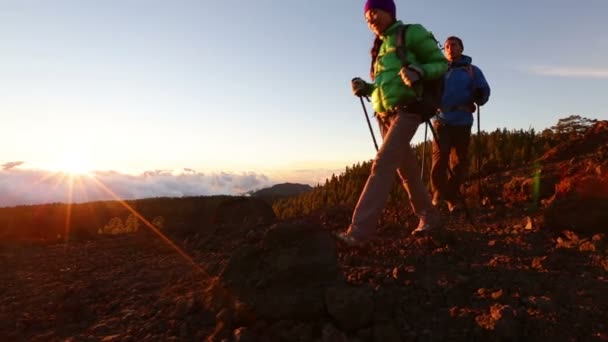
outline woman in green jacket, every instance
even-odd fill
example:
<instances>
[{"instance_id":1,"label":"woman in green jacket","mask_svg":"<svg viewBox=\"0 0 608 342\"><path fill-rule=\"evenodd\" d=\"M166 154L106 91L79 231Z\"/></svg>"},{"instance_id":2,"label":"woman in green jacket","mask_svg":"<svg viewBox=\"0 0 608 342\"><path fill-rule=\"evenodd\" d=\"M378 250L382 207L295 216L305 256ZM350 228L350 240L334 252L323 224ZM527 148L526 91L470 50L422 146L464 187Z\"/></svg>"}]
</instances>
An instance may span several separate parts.
<instances>
[{"instance_id":1,"label":"woman in green jacket","mask_svg":"<svg viewBox=\"0 0 608 342\"><path fill-rule=\"evenodd\" d=\"M419 24L408 25L405 37L407 68L403 63L397 52L396 46L399 28L404 24L396 19L396 9L393 0L367 0L364 11L366 20L370 29L376 36L372 49L371 78L374 83L368 83L359 78L352 79L352 91L357 96L371 96L373 107L379 122L383 142L372 165L371 172L353 214L352 221L347 231L339 234L338 238L351 246L366 242L374 235L378 219L384 206L393 183L396 170L408 195L414 212L419 218L419 223L413 234L425 232L439 227L441 223L438 211L432 206L430 196L420 178L420 172L416 157L409 144L423 118L413 106L420 97L422 90L422 81L437 79L443 76L448 66L445 58L432 34Z\"/></svg>"}]
</instances>

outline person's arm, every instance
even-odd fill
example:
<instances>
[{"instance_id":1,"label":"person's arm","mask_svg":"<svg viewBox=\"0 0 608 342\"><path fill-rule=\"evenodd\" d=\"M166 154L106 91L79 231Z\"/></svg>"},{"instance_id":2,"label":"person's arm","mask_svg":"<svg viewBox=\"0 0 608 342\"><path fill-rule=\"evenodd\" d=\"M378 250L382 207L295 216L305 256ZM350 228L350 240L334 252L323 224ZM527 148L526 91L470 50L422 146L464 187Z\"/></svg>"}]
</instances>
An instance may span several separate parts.
<instances>
[{"instance_id":1,"label":"person's arm","mask_svg":"<svg viewBox=\"0 0 608 342\"><path fill-rule=\"evenodd\" d=\"M473 101L477 104L481 106L485 104L489 99L491 90L489 84L488 84L482 71L477 67L473 65L473 72L474 76L473 81L473 90L474 88L473 97Z\"/></svg>"},{"instance_id":2,"label":"person's arm","mask_svg":"<svg viewBox=\"0 0 608 342\"><path fill-rule=\"evenodd\" d=\"M366 86L367 95L365 96L371 96L376 87L375 83L367 83L366 81Z\"/></svg>"}]
</instances>

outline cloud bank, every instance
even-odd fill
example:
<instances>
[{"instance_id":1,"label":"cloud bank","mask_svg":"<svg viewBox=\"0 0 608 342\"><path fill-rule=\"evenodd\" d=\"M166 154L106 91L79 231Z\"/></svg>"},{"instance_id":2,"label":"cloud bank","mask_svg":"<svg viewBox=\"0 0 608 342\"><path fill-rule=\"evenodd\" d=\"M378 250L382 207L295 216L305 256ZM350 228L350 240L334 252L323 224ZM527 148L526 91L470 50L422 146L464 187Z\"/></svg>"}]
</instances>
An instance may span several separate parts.
<instances>
[{"instance_id":1,"label":"cloud bank","mask_svg":"<svg viewBox=\"0 0 608 342\"><path fill-rule=\"evenodd\" d=\"M136 175L114 171L95 171L88 175L71 177L67 174L26 167L27 163L23 161L12 161L0 163L0 207L49 203L78 203L102 200L129 200L146 198L227 195L240 195L284 182L307 184L312 186L321 185L334 174L339 176L345 169L327 168L301 168L256 172L213 172L203 173L191 168L185 168L178 170L156 170L146 171Z\"/></svg>"},{"instance_id":2,"label":"cloud bank","mask_svg":"<svg viewBox=\"0 0 608 342\"><path fill-rule=\"evenodd\" d=\"M585 78L592 78L601 79L608 78L608 69L593 68L581 67L570 67L548 66L534 66L527 70L534 74L546 76L568 77Z\"/></svg>"},{"instance_id":3,"label":"cloud bank","mask_svg":"<svg viewBox=\"0 0 608 342\"><path fill-rule=\"evenodd\" d=\"M230 173L226 172L210 173L202 173L189 169L185 169L179 172L160 170L144 172L138 175L131 175L113 171L95 172L89 175L72 177L62 173L55 173L43 170L27 169L20 168L23 162L4 163L0 171L0 207L12 206L26 204L35 204L61 202L65 203L70 202L75 203L100 200L133 199L163 197L205 196L225 194L230 195L237 195L252 190L267 187L277 183L265 175L258 173Z\"/></svg>"},{"instance_id":4,"label":"cloud bank","mask_svg":"<svg viewBox=\"0 0 608 342\"><path fill-rule=\"evenodd\" d=\"M17 167L25 163L21 161L17 161L15 162L8 162L1 165L0 166L1 166L3 170L9 170L13 168Z\"/></svg>"}]
</instances>

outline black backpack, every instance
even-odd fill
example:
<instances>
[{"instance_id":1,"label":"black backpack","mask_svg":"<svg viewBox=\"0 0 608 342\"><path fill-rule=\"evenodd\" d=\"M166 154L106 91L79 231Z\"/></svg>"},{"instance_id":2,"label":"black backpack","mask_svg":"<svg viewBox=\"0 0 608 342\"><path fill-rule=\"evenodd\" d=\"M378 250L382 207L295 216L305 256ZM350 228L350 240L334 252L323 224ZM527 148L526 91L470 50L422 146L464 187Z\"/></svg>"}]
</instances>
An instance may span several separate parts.
<instances>
[{"instance_id":1,"label":"black backpack","mask_svg":"<svg viewBox=\"0 0 608 342\"><path fill-rule=\"evenodd\" d=\"M419 113L422 117L422 121L426 121L437 114L440 110L444 87L444 75L433 80L423 81L423 88L422 93L415 103L408 105L408 109L413 112ZM410 25L403 25L398 28L396 35L396 52L404 67L406 67L410 64L406 58L407 50L405 40L407 30ZM439 42L433 37L437 43L439 46Z\"/></svg>"}]
</instances>

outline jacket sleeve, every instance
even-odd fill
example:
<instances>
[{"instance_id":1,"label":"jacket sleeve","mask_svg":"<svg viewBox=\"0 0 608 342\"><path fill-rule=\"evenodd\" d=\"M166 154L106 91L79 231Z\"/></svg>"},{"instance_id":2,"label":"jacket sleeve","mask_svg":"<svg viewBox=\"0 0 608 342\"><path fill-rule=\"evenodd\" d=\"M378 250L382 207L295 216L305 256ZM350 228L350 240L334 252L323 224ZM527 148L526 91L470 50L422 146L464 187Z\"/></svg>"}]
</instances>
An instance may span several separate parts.
<instances>
[{"instance_id":1,"label":"jacket sleeve","mask_svg":"<svg viewBox=\"0 0 608 342\"><path fill-rule=\"evenodd\" d=\"M366 81L366 90L367 96L371 96L376 87L375 83L367 83Z\"/></svg>"},{"instance_id":2,"label":"jacket sleeve","mask_svg":"<svg viewBox=\"0 0 608 342\"><path fill-rule=\"evenodd\" d=\"M443 76L448 68L447 60L441 50L439 49L438 44L432 33L427 30L420 24L414 24L409 27L407 32L406 43L409 48L414 54L418 63L417 66L421 68L424 71L423 80L432 80Z\"/></svg>"},{"instance_id":3,"label":"jacket sleeve","mask_svg":"<svg viewBox=\"0 0 608 342\"><path fill-rule=\"evenodd\" d=\"M473 71L474 76L473 80L474 96L474 101L479 105L484 105L489 99L491 90L489 84L488 84L482 71L477 66L473 66L474 70Z\"/></svg>"}]
</instances>

